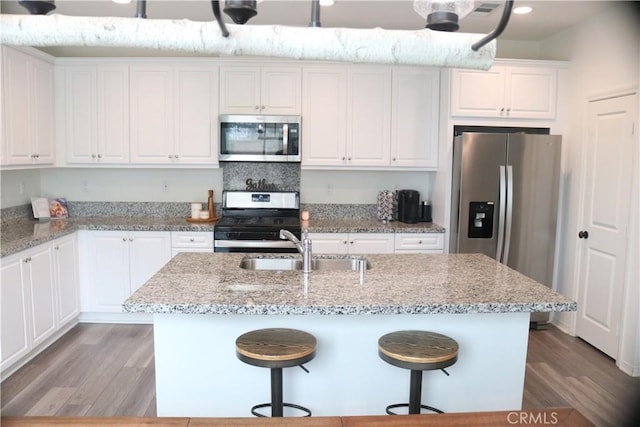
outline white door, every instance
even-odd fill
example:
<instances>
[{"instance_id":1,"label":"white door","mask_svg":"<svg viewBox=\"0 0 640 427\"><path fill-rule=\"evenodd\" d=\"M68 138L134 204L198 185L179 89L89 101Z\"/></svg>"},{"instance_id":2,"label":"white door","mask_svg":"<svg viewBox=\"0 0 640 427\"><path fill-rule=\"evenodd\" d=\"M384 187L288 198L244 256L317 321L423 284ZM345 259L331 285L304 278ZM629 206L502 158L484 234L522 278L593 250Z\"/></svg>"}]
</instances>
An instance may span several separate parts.
<instances>
[{"instance_id":1,"label":"white door","mask_svg":"<svg viewBox=\"0 0 640 427\"><path fill-rule=\"evenodd\" d=\"M135 66L130 68L130 106L131 110L130 127L130 158L132 163L142 164L149 163L171 163L174 153L174 138L173 129L174 121L173 68L168 66Z\"/></svg>"},{"instance_id":2,"label":"white door","mask_svg":"<svg viewBox=\"0 0 640 427\"><path fill-rule=\"evenodd\" d=\"M347 100L348 107L347 112L347 163L351 165L364 166L388 166L390 162L390 150L391 132L390 128L391 110L391 70L387 67L361 67L357 66L349 69L348 73Z\"/></svg>"},{"instance_id":3,"label":"white door","mask_svg":"<svg viewBox=\"0 0 640 427\"><path fill-rule=\"evenodd\" d=\"M53 256L51 246L47 244L41 248L28 252L28 263L26 264L28 269L28 278L25 284L29 287L29 291L31 303L31 332L32 342L34 347L43 341L55 332L57 327L57 320L55 290L53 270Z\"/></svg>"},{"instance_id":4,"label":"white door","mask_svg":"<svg viewBox=\"0 0 640 427\"><path fill-rule=\"evenodd\" d=\"M305 68L303 72L303 88L302 111L303 122L302 131L302 166L313 166L344 165L346 158L345 154L346 146L346 68L342 67L318 68Z\"/></svg>"},{"instance_id":5,"label":"white door","mask_svg":"<svg viewBox=\"0 0 640 427\"><path fill-rule=\"evenodd\" d=\"M78 272L76 239L74 234L64 237L55 241L53 246L54 250L54 254L57 290L58 325L61 326L75 318L80 313L80 305Z\"/></svg>"},{"instance_id":6,"label":"white door","mask_svg":"<svg viewBox=\"0 0 640 427\"><path fill-rule=\"evenodd\" d=\"M130 270L130 291L127 297L132 294L165 265L171 258L171 236L170 232L129 232L130 256L129 255Z\"/></svg>"},{"instance_id":7,"label":"white door","mask_svg":"<svg viewBox=\"0 0 640 427\"><path fill-rule=\"evenodd\" d=\"M588 124L586 170L584 185L584 202L582 216L582 227L577 238L581 238L579 272L578 318L576 328L576 334L615 359L618 353L618 331L622 306L623 285L626 264L627 232L629 217L634 148L633 122L636 115L636 94L590 102L588 108Z\"/></svg>"},{"instance_id":8,"label":"white door","mask_svg":"<svg viewBox=\"0 0 640 427\"><path fill-rule=\"evenodd\" d=\"M23 284L23 258L15 257L4 259L0 271L0 277L2 284L0 288L0 328L1 332L0 339L0 349L1 359L0 368L4 369L26 354L30 349L28 310L28 306L26 290Z\"/></svg>"}]
</instances>

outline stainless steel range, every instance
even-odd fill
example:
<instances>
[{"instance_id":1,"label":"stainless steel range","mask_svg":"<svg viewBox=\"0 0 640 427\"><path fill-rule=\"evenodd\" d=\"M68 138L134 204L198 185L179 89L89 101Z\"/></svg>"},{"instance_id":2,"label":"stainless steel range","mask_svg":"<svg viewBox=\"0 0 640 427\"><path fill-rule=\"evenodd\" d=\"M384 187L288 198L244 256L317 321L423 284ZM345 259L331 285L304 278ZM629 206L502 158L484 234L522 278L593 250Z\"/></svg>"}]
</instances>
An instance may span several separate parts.
<instances>
[{"instance_id":1,"label":"stainless steel range","mask_svg":"<svg viewBox=\"0 0 640 427\"><path fill-rule=\"evenodd\" d=\"M261 192L239 191L224 191L222 197L222 217L214 227L214 252L257 252L280 253L298 253L297 249L291 241L280 239L279 233L282 228L292 232L299 240L301 236L299 192Z\"/></svg>"}]
</instances>

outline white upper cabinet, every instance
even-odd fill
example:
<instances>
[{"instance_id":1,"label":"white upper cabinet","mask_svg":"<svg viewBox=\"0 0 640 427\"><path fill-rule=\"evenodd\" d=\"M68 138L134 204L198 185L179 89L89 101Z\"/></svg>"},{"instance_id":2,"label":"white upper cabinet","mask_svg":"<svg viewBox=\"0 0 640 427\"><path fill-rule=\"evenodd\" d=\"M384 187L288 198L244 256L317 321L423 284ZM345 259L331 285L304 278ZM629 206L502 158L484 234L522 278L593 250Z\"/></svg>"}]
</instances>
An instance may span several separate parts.
<instances>
[{"instance_id":1,"label":"white upper cabinet","mask_svg":"<svg viewBox=\"0 0 640 427\"><path fill-rule=\"evenodd\" d=\"M301 68L292 66L281 66L258 64L252 65L233 65L220 67L220 114L263 114L286 115L301 115Z\"/></svg>"},{"instance_id":2,"label":"white upper cabinet","mask_svg":"<svg viewBox=\"0 0 640 427\"><path fill-rule=\"evenodd\" d=\"M64 66L65 123L67 155L67 164L124 164L129 162L129 86L128 67L123 65L76 66Z\"/></svg>"},{"instance_id":3,"label":"white upper cabinet","mask_svg":"<svg viewBox=\"0 0 640 427\"><path fill-rule=\"evenodd\" d=\"M54 164L54 68L53 64L10 47L2 46L2 163L8 165L31 165Z\"/></svg>"},{"instance_id":4,"label":"white upper cabinet","mask_svg":"<svg viewBox=\"0 0 640 427\"><path fill-rule=\"evenodd\" d=\"M556 115L557 85L557 70L551 67L510 65L510 66L496 65L487 71L463 70L452 70L451 97L451 116L458 116L539 119L554 119Z\"/></svg>"},{"instance_id":5,"label":"white upper cabinet","mask_svg":"<svg viewBox=\"0 0 640 427\"><path fill-rule=\"evenodd\" d=\"M437 168L438 164L439 106L439 70L420 68L397 67L393 69L391 139L391 166L413 168Z\"/></svg>"},{"instance_id":6,"label":"white upper cabinet","mask_svg":"<svg viewBox=\"0 0 640 427\"><path fill-rule=\"evenodd\" d=\"M138 164L217 164L218 135L217 130L218 104L218 67L211 65L136 65L131 67L130 75L131 81L131 162Z\"/></svg>"},{"instance_id":7,"label":"white upper cabinet","mask_svg":"<svg viewBox=\"0 0 640 427\"><path fill-rule=\"evenodd\" d=\"M346 158L345 164L360 166L388 166L390 157L391 89L391 70L387 67L349 67L347 74L348 81L347 88L347 135Z\"/></svg>"},{"instance_id":8,"label":"white upper cabinet","mask_svg":"<svg viewBox=\"0 0 640 427\"><path fill-rule=\"evenodd\" d=\"M324 67L304 67L303 72L302 132L302 166L313 166L342 165L346 156L346 113L347 109L346 90L347 75L346 67L332 66Z\"/></svg>"},{"instance_id":9,"label":"white upper cabinet","mask_svg":"<svg viewBox=\"0 0 640 427\"><path fill-rule=\"evenodd\" d=\"M437 168L438 142L439 70L405 67L340 66L321 67L305 67L303 71L303 111L302 166L311 169L426 169Z\"/></svg>"}]
</instances>

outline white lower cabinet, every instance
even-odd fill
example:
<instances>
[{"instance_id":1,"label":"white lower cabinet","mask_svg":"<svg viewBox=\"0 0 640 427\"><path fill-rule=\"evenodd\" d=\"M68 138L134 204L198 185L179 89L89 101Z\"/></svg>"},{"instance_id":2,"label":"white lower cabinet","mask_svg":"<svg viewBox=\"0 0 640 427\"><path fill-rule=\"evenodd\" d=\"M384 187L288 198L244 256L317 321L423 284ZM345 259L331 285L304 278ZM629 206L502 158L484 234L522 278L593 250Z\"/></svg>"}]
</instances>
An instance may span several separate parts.
<instances>
[{"instance_id":1,"label":"white lower cabinet","mask_svg":"<svg viewBox=\"0 0 640 427\"><path fill-rule=\"evenodd\" d=\"M394 252L394 235L390 233L309 233L312 243L312 251L316 254L326 254L330 253L335 254L389 254Z\"/></svg>"},{"instance_id":2,"label":"white lower cabinet","mask_svg":"<svg viewBox=\"0 0 640 427\"><path fill-rule=\"evenodd\" d=\"M213 231L207 231L205 232L171 232L171 255L172 257L181 252L210 252L208 253L214 252Z\"/></svg>"},{"instance_id":3,"label":"white lower cabinet","mask_svg":"<svg viewBox=\"0 0 640 427\"><path fill-rule=\"evenodd\" d=\"M79 277L77 240L76 233L53 241L53 251L55 267L55 275L57 287L57 316L58 324L62 325L75 319L78 315L80 311L80 300Z\"/></svg>"},{"instance_id":4,"label":"white lower cabinet","mask_svg":"<svg viewBox=\"0 0 640 427\"><path fill-rule=\"evenodd\" d=\"M443 253L444 249L444 234L440 233L395 233L395 253L399 254L422 253Z\"/></svg>"},{"instance_id":5,"label":"white lower cabinet","mask_svg":"<svg viewBox=\"0 0 640 427\"><path fill-rule=\"evenodd\" d=\"M76 318L78 314L78 292L75 234L35 247L3 259L1 270L1 361L0 370L5 374L12 372L7 370Z\"/></svg>"},{"instance_id":6,"label":"white lower cabinet","mask_svg":"<svg viewBox=\"0 0 640 427\"><path fill-rule=\"evenodd\" d=\"M81 312L111 313L122 312L122 303L164 265L171 259L171 237L170 232L129 231L83 231L81 244L84 249L80 257L80 264L83 269L81 276Z\"/></svg>"}]
</instances>

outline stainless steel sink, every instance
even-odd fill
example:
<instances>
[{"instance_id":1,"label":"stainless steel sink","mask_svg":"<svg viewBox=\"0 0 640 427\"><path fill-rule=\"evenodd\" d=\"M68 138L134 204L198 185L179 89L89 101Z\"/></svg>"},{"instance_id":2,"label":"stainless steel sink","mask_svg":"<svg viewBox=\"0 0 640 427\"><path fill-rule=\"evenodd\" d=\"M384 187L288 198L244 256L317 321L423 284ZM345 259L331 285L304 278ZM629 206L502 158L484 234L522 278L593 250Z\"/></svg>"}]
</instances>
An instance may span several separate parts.
<instances>
[{"instance_id":1,"label":"stainless steel sink","mask_svg":"<svg viewBox=\"0 0 640 427\"><path fill-rule=\"evenodd\" d=\"M293 258L260 258L244 257L241 261L240 268L251 270L302 270L302 260Z\"/></svg>"},{"instance_id":2,"label":"stainless steel sink","mask_svg":"<svg viewBox=\"0 0 640 427\"><path fill-rule=\"evenodd\" d=\"M302 270L302 260L294 258L266 258L246 257L241 260L240 268L251 270ZM311 269L321 271L359 271L361 261L367 270L370 269L370 262L363 257L334 258L318 257L314 257L311 262Z\"/></svg>"}]
</instances>

